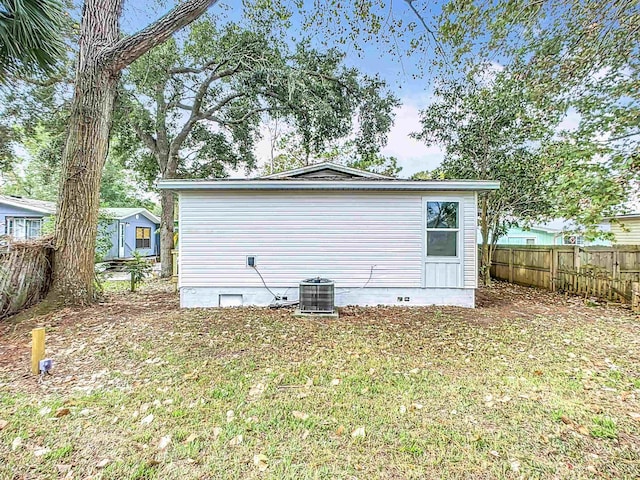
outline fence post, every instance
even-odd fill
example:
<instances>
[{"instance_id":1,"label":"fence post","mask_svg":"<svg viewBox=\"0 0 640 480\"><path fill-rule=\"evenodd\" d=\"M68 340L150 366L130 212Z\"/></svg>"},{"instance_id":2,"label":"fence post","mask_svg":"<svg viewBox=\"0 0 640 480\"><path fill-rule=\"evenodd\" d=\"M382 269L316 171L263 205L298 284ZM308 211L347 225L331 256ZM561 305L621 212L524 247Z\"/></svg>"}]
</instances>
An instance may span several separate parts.
<instances>
[{"instance_id":1,"label":"fence post","mask_svg":"<svg viewBox=\"0 0 640 480\"><path fill-rule=\"evenodd\" d=\"M514 277L513 255L513 249L509 248L508 252L509 256L509 283L513 283Z\"/></svg>"},{"instance_id":2,"label":"fence post","mask_svg":"<svg viewBox=\"0 0 640 480\"><path fill-rule=\"evenodd\" d=\"M550 290L554 293L557 289L556 280L557 274L558 253L557 249L551 248L550 253L550 265L549 269L550 281Z\"/></svg>"},{"instance_id":3,"label":"fence post","mask_svg":"<svg viewBox=\"0 0 640 480\"><path fill-rule=\"evenodd\" d=\"M580 249L579 245L574 247L573 256L574 282L574 293L580 294L581 278L579 274L580 273L581 265Z\"/></svg>"},{"instance_id":4,"label":"fence post","mask_svg":"<svg viewBox=\"0 0 640 480\"><path fill-rule=\"evenodd\" d=\"M631 302L632 310L637 313L640 313L640 282L632 282L632 295Z\"/></svg>"}]
</instances>

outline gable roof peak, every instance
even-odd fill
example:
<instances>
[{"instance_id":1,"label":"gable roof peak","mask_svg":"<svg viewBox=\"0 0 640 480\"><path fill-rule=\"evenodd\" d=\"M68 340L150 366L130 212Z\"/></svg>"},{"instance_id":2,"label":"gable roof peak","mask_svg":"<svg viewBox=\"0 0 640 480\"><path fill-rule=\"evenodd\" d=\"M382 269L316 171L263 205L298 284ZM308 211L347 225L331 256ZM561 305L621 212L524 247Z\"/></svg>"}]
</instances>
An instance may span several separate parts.
<instances>
[{"instance_id":1,"label":"gable roof peak","mask_svg":"<svg viewBox=\"0 0 640 480\"><path fill-rule=\"evenodd\" d=\"M302 167L260 177L260 179L270 179L309 178L320 179L324 178L333 179L340 176L346 180L353 178L383 179L392 180L394 177L383 175L330 162L323 162Z\"/></svg>"}]
</instances>

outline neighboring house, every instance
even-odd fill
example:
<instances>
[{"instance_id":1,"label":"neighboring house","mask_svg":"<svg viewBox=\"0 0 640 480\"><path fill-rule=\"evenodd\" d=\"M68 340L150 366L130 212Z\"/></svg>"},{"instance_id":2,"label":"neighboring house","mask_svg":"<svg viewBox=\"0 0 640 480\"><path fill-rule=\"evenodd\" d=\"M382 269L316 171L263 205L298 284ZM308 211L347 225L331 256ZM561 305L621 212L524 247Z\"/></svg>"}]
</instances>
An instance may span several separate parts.
<instances>
[{"instance_id":1,"label":"neighboring house","mask_svg":"<svg viewBox=\"0 0 640 480\"><path fill-rule=\"evenodd\" d=\"M619 245L640 245L640 213L635 213L633 214L621 215L608 219L611 230L615 237L614 244Z\"/></svg>"},{"instance_id":2,"label":"neighboring house","mask_svg":"<svg viewBox=\"0 0 640 480\"><path fill-rule=\"evenodd\" d=\"M556 220L544 225L533 225L528 229L516 227L510 228L505 235L499 238L497 244L500 245L554 245L583 246L610 245L611 241L598 239L594 240L588 240L578 233L572 232L571 227L568 223L561 220ZM608 226L602 225L601 230L608 230Z\"/></svg>"},{"instance_id":3,"label":"neighboring house","mask_svg":"<svg viewBox=\"0 0 640 480\"><path fill-rule=\"evenodd\" d=\"M130 258L134 249L144 256L158 255L159 249L158 231L160 219L144 208L101 208L101 213L112 221L104 227L104 232L109 235L112 246L104 259ZM43 201L7 195L0 195L0 233L19 240L39 238L42 234L42 226L46 218L55 215L56 207L54 202Z\"/></svg>"},{"instance_id":4,"label":"neighboring house","mask_svg":"<svg viewBox=\"0 0 640 480\"><path fill-rule=\"evenodd\" d=\"M54 214L56 209L55 203L6 195L0 195L0 235L7 235L20 240L37 238L41 236L44 219Z\"/></svg>"},{"instance_id":5,"label":"neighboring house","mask_svg":"<svg viewBox=\"0 0 640 480\"><path fill-rule=\"evenodd\" d=\"M324 163L255 179L167 180L159 182L159 187L179 192L179 288L182 307L215 307L229 305L269 305L276 295L291 301L297 299L299 281L313 277L323 277L335 281L336 305L456 305L473 307L477 282L477 192L497 189L500 183L491 181L437 181L402 180L328 163Z\"/></svg>"}]
</instances>

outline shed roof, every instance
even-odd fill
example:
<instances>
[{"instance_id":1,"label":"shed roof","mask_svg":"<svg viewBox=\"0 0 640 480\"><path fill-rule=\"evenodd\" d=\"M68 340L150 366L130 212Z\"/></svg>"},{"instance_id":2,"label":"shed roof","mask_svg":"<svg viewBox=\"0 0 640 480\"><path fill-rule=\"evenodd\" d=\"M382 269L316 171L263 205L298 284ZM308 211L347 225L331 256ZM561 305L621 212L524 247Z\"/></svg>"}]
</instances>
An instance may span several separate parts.
<instances>
[{"instance_id":1,"label":"shed roof","mask_svg":"<svg viewBox=\"0 0 640 480\"><path fill-rule=\"evenodd\" d=\"M53 202L33 199L10 195L0 195L0 203L41 213L50 214L54 214L56 210L56 204Z\"/></svg>"},{"instance_id":2,"label":"shed roof","mask_svg":"<svg viewBox=\"0 0 640 480\"><path fill-rule=\"evenodd\" d=\"M143 215L151 221L156 224L160 224L160 219L156 216L144 208L103 208L99 211L117 220L125 219L138 214Z\"/></svg>"}]
</instances>

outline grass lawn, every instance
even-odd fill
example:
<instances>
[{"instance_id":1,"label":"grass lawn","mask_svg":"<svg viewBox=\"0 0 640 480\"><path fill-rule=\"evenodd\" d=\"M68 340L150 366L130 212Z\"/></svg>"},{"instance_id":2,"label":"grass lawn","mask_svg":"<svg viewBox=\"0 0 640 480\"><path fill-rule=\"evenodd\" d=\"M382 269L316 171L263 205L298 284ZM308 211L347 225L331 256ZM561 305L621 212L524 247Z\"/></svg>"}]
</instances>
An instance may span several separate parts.
<instances>
[{"instance_id":1,"label":"grass lawn","mask_svg":"<svg viewBox=\"0 0 640 480\"><path fill-rule=\"evenodd\" d=\"M640 320L621 308L585 305L583 300L502 284L480 292L479 308L473 310L454 308L343 308L339 320L297 319L286 310L246 309L180 311L168 284L154 282L136 294L110 288L103 304L76 310L68 309L0 327L0 478L191 479L269 478L273 479L576 478L640 478ZM39 382L29 374L30 328L47 326L47 354L55 361L53 374Z\"/></svg>"}]
</instances>

